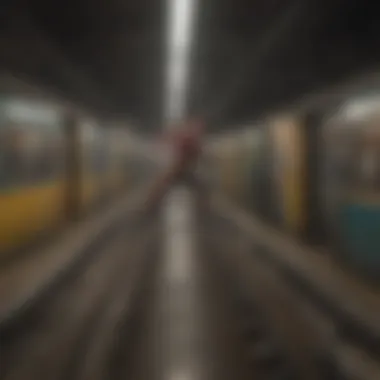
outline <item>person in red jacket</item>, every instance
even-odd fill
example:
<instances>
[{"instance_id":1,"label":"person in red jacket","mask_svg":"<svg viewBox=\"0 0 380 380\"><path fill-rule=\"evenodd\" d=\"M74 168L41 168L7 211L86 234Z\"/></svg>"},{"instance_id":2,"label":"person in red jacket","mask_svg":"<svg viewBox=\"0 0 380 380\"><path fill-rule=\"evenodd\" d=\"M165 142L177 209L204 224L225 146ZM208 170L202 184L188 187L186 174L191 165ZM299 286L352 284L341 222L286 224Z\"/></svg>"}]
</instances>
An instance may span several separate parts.
<instances>
[{"instance_id":1,"label":"person in red jacket","mask_svg":"<svg viewBox=\"0 0 380 380\"><path fill-rule=\"evenodd\" d=\"M182 127L168 132L164 139L169 142L173 149L174 156L171 165L155 182L152 189L149 194L147 203L148 209L155 206L172 186L181 183L192 186L200 191L201 184L196 172L199 160L202 154L202 142L204 131L204 123L198 120L194 120L186 124Z\"/></svg>"}]
</instances>

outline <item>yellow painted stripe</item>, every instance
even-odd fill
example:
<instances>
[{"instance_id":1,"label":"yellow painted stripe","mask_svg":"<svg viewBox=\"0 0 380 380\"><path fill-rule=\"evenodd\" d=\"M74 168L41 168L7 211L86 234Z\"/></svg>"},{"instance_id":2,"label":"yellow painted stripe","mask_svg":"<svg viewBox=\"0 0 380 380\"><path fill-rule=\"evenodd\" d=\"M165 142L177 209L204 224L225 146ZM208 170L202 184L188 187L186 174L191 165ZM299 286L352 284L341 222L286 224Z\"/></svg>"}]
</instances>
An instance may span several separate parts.
<instances>
[{"instance_id":1,"label":"yellow painted stripe","mask_svg":"<svg viewBox=\"0 0 380 380\"><path fill-rule=\"evenodd\" d=\"M64 193L65 189L62 179L36 186L20 188L6 193L0 193L0 253L15 248L25 243L35 235L57 223L64 218Z\"/></svg>"},{"instance_id":2,"label":"yellow painted stripe","mask_svg":"<svg viewBox=\"0 0 380 380\"><path fill-rule=\"evenodd\" d=\"M65 195L66 187L63 179L32 186L19 188L5 192L0 192L0 255L5 252L15 249L26 244L37 235L56 225L64 219L65 215ZM104 177L87 176L82 182L81 199L81 207L84 209L90 208L100 196L104 190L101 186L105 179L108 182ZM112 188L116 190L127 183L121 172L112 174Z\"/></svg>"}]
</instances>

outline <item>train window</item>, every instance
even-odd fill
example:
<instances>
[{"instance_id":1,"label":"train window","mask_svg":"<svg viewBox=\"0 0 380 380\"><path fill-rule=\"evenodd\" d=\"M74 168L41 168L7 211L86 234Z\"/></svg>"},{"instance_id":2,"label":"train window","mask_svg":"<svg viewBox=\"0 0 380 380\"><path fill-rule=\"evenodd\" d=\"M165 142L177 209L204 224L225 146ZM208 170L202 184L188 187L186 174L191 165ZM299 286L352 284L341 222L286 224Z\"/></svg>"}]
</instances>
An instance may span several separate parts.
<instances>
[{"instance_id":1,"label":"train window","mask_svg":"<svg viewBox=\"0 0 380 380\"><path fill-rule=\"evenodd\" d=\"M62 135L58 144L52 138L56 139L60 130L59 120L60 116L55 110L50 107L31 105L29 101L23 101L7 97L5 102L2 103L0 118L0 188L4 191L8 191L23 186L32 185L45 180L50 179L57 175L63 169L63 158L62 154L63 144Z\"/></svg>"},{"instance_id":2,"label":"train window","mask_svg":"<svg viewBox=\"0 0 380 380\"><path fill-rule=\"evenodd\" d=\"M98 173L104 173L107 168L107 154L106 147L101 144L97 144L99 145L94 146L92 152L92 168L93 172Z\"/></svg>"},{"instance_id":3,"label":"train window","mask_svg":"<svg viewBox=\"0 0 380 380\"><path fill-rule=\"evenodd\" d=\"M3 128L0 141L0 185L2 190L7 190L19 185L25 173L25 166L22 151L22 134L17 130L10 128Z\"/></svg>"},{"instance_id":4,"label":"train window","mask_svg":"<svg viewBox=\"0 0 380 380\"><path fill-rule=\"evenodd\" d=\"M50 180L62 172L63 167L62 144L62 140L55 142L51 139L48 139L43 130L33 134L29 125L22 130L20 127L11 125L6 130L5 136L2 136L0 143L0 187L7 190L23 186L33 185Z\"/></svg>"},{"instance_id":5,"label":"train window","mask_svg":"<svg viewBox=\"0 0 380 380\"><path fill-rule=\"evenodd\" d=\"M350 152L349 158L346 162L351 175L349 177L349 181L347 181L347 185L354 191L360 191L371 192L380 190L380 144L370 139L359 136L356 140Z\"/></svg>"},{"instance_id":6,"label":"train window","mask_svg":"<svg viewBox=\"0 0 380 380\"><path fill-rule=\"evenodd\" d=\"M39 182L44 181L48 179L52 176L54 167L54 160L51 159L49 152L44 146L43 149L39 150L34 158L34 164L32 168L31 178L33 182Z\"/></svg>"}]
</instances>

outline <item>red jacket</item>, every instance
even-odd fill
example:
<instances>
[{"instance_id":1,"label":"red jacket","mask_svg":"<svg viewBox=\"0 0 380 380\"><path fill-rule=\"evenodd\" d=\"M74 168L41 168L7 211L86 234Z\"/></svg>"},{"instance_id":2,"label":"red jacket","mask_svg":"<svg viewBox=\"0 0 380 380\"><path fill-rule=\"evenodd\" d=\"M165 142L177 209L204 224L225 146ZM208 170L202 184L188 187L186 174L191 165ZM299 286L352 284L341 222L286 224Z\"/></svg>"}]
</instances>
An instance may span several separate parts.
<instances>
[{"instance_id":1,"label":"red jacket","mask_svg":"<svg viewBox=\"0 0 380 380\"><path fill-rule=\"evenodd\" d=\"M186 163L195 161L199 156L201 152L202 148L201 139L197 134L190 130L179 130L181 131L176 131L168 136L170 141L173 145L175 157L178 162Z\"/></svg>"},{"instance_id":2,"label":"red jacket","mask_svg":"<svg viewBox=\"0 0 380 380\"><path fill-rule=\"evenodd\" d=\"M165 140L169 140L172 144L174 148L175 160L174 165L167 171L155 182L150 194L148 201L148 208L155 204L161 198L172 182L180 174L189 170L193 170L202 151L202 142L200 134L191 130L181 130L172 132L165 136L164 135Z\"/></svg>"}]
</instances>

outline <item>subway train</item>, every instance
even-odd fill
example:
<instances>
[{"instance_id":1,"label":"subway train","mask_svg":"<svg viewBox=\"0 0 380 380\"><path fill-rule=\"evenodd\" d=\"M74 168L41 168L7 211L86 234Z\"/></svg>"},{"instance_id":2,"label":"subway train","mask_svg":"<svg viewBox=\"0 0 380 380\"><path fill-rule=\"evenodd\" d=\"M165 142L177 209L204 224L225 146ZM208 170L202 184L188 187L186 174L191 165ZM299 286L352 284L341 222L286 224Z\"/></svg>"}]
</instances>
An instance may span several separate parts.
<instances>
[{"instance_id":1,"label":"subway train","mask_svg":"<svg viewBox=\"0 0 380 380\"><path fill-rule=\"evenodd\" d=\"M323 139L326 151L323 157L322 170L325 187L320 189L325 222L333 236L332 242L338 243L337 249L344 254L346 259L356 267L374 279L378 279L380 274L380 131L379 127L380 119L380 114L377 109L380 104L380 98L375 107L357 112L351 112L349 107L323 124ZM356 108L357 104L351 106Z\"/></svg>"},{"instance_id":2,"label":"subway train","mask_svg":"<svg viewBox=\"0 0 380 380\"><path fill-rule=\"evenodd\" d=\"M251 126L251 138L247 138L249 132L229 136L214 144L213 153L220 166L217 171L219 185L225 195L266 222L308 244L321 248L321 252L334 255L339 259L370 279L378 280L380 273L380 127L379 98L365 98L350 102L346 100L329 110L304 109L271 116Z\"/></svg>"},{"instance_id":3,"label":"subway train","mask_svg":"<svg viewBox=\"0 0 380 380\"><path fill-rule=\"evenodd\" d=\"M11 258L15 251L21 250L59 226L86 214L97 205L127 189L132 180L131 160L128 154L128 135L125 129L117 126L103 125L81 111L69 105L37 96L31 92L17 92L1 91L0 106L0 259Z\"/></svg>"}]
</instances>

